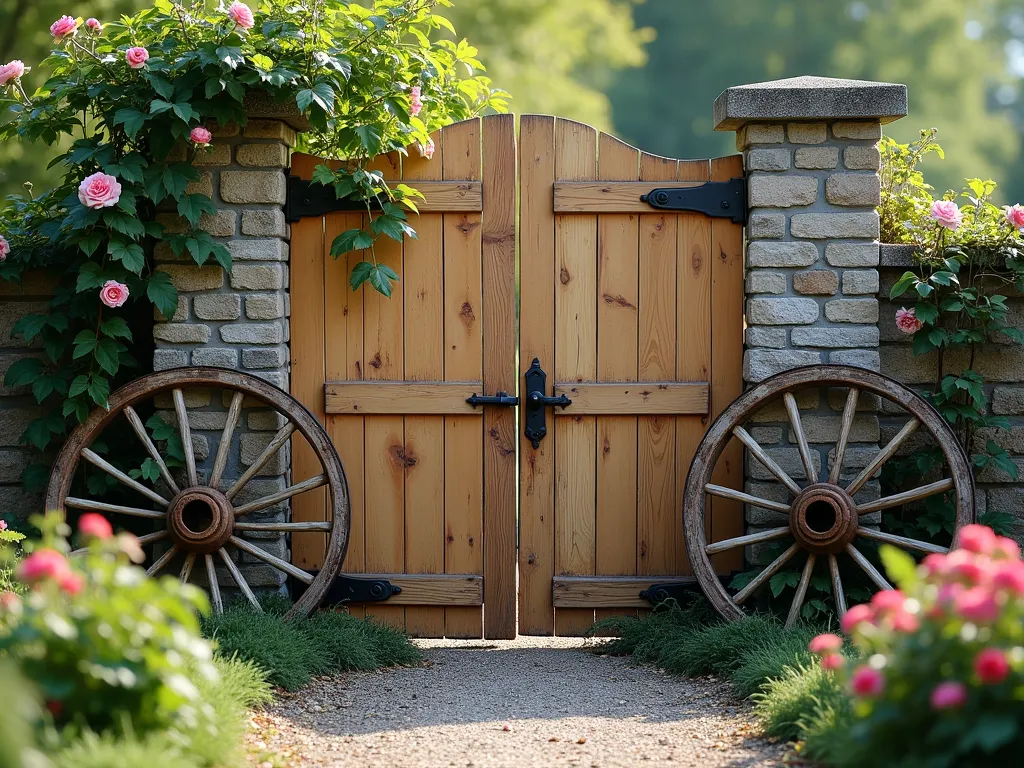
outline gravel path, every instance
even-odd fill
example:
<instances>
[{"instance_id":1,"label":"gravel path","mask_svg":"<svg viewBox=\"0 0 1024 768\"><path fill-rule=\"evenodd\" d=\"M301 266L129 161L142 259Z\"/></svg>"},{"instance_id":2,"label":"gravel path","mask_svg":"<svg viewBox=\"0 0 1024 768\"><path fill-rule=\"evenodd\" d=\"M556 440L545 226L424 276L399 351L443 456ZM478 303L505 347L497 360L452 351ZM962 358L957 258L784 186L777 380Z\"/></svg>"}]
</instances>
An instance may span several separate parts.
<instances>
[{"instance_id":1,"label":"gravel path","mask_svg":"<svg viewBox=\"0 0 1024 768\"><path fill-rule=\"evenodd\" d=\"M425 666L319 680L303 692L282 695L270 711L255 714L249 752L277 755L261 765L298 767L371 766L378 768L553 768L572 765L582 768L623 768L637 766L781 766L784 748L758 739L748 707L723 693L723 685L712 679L687 680L668 676L652 668L631 666L629 659L603 657L584 651L584 641L566 638L523 638L513 641L419 641L428 661Z\"/></svg>"}]
</instances>

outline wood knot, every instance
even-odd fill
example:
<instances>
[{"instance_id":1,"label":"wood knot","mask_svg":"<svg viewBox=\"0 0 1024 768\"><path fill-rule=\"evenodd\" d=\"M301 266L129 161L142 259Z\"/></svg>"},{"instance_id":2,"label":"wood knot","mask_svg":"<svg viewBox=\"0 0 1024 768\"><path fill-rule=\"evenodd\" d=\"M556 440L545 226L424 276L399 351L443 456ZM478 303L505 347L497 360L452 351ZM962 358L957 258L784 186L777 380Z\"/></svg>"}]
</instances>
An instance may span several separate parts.
<instances>
[{"instance_id":1,"label":"wood knot","mask_svg":"<svg viewBox=\"0 0 1024 768\"><path fill-rule=\"evenodd\" d=\"M528 556L527 560L527 564L531 565L535 564L536 560L536 555L532 553Z\"/></svg>"},{"instance_id":2,"label":"wood knot","mask_svg":"<svg viewBox=\"0 0 1024 768\"><path fill-rule=\"evenodd\" d=\"M380 369L382 366L382 362L381 357L379 352L374 357L368 364L375 369Z\"/></svg>"},{"instance_id":3,"label":"wood knot","mask_svg":"<svg viewBox=\"0 0 1024 768\"><path fill-rule=\"evenodd\" d=\"M467 217L464 216L457 227L463 234L468 236L473 230L480 226L479 222L470 221Z\"/></svg>"},{"instance_id":4,"label":"wood knot","mask_svg":"<svg viewBox=\"0 0 1024 768\"><path fill-rule=\"evenodd\" d=\"M407 469L415 466L418 460L410 453L407 453L404 446L400 445L393 445L390 450L391 456L395 464Z\"/></svg>"},{"instance_id":5,"label":"wood knot","mask_svg":"<svg viewBox=\"0 0 1024 768\"><path fill-rule=\"evenodd\" d=\"M613 305L625 308L635 309L635 305L623 296L619 295L603 294L602 298L605 303L609 305Z\"/></svg>"},{"instance_id":6,"label":"wood knot","mask_svg":"<svg viewBox=\"0 0 1024 768\"><path fill-rule=\"evenodd\" d=\"M570 274L568 270L564 265L560 269L560 273L559 278L562 285L566 285L570 282L571 278Z\"/></svg>"},{"instance_id":7,"label":"wood knot","mask_svg":"<svg viewBox=\"0 0 1024 768\"><path fill-rule=\"evenodd\" d=\"M611 447L609 439L605 436L603 443L603 453L606 454L610 453Z\"/></svg>"},{"instance_id":8,"label":"wood knot","mask_svg":"<svg viewBox=\"0 0 1024 768\"><path fill-rule=\"evenodd\" d=\"M468 301L463 303L459 315L467 326L467 327L471 327L476 318L471 304Z\"/></svg>"}]
</instances>

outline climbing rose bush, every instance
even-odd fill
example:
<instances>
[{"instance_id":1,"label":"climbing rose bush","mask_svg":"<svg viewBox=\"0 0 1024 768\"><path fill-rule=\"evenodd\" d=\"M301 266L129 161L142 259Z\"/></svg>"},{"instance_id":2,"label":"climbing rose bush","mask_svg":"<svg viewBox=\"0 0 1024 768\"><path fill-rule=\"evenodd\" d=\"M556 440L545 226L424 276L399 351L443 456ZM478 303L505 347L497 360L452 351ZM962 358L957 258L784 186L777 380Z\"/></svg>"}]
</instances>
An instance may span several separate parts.
<instances>
[{"instance_id":1,"label":"climbing rose bush","mask_svg":"<svg viewBox=\"0 0 1024 768\"><path fill-rule=\"evenodd\" d=\"M854 716L850 740L860 752L846 761L850 764L873 764L869 756L888 755L893 765L917 766L1007 765L1024 754L1024 566L1017 543L978 524L961 529L958 548L947 554L928 554L918 566L908 554L886 545L881 548L883 562L899 589L876 593L869 604L853 606L844 616L842 630L851 637L857 658L833 663L843 641L838 635L822 635L813 640L809 649L822 657L823 667L835 669L851 693Z\"/></svg>"}]
</instances>

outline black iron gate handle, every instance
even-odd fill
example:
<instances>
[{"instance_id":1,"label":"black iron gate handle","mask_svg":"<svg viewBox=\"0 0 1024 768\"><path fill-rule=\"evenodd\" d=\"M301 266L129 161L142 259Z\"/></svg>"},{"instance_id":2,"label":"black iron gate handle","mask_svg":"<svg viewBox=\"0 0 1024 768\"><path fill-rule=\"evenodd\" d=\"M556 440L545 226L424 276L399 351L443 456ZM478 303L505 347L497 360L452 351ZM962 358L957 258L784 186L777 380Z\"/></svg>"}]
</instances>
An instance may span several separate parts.
<instances>
[{"instance_id":1,"label":"black iron gate handle","mask_svg":"<svg viewBox=\"0 0 1024 768\"><path fill-rule=\"evenodd\" d=\"M534 448L539 448L540 441L547 434L546 421L546 407L551 406L565 408L572 404L572 400L563 394L556 397L546 396L546 374L541 367L539 359L535 358L525 376L525 410L524 419L526 436L531 442Z\"/></svg>"}]
</instances>

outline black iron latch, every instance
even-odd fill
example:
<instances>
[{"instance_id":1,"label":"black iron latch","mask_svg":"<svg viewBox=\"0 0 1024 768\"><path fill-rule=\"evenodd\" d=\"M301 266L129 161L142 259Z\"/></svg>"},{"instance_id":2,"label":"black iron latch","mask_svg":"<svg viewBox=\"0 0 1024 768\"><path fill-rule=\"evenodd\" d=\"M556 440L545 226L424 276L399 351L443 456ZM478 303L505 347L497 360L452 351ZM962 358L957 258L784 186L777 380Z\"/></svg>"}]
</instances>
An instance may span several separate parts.
<instances>
[{"instance_id":1,"label":"black iron latch","mask_svg":"<svg viewBox=\"0 0 1024 768\"><path fill-rule=\"evenodd\" d=\"M702 213L710 217L729 218L735 223L745 224L746 220L746 203L747 195L745 178L740 177L722 182L709 182L693 187L656 188L641 196L640 201L648 203L652 208L674 211L690 211Z\"/></svg>"},{"instance_id":2,"label":"black iron latch","mask_svg":"<svg viewBox=\"0 0 1024 768\"><path fill-rule=\"evenodd\" d=\"M295 223L306 217L319 217L332 212L366 212L368 208L379 209L381 204L378 200L368 201L359 197L338 198L333 187L302 179L295 176L288 176L285 212L286 222Z\"/></svg>"},{"instance_id":3,"label":"black iron latch","mask_svg":"<svg viewBox=\"0 0 1024 768\"><path fill-rule=\"evenodd\" d=\"M489 396L479 395L475 393L469 398L465 401L475 408L478 406L498 406L513 407L519 405L519 398L502 391L498 391L495 396Z\"/></svg>"},{"instance_id":4,"label":"black iron latch","mask_svg":"<svg viewBox=\"0 0 1024 768\"><path fill-rule=\"evenodd\" d=\"M532 441L533 448L539 448L540 441L547 434L546 421L546 407L551 406L565 408L572 404L572 400L563 394L557 397L546 396L546 374L541 367L539 359L535 358L525 375L525 436Z\"/></svg>"},{"instance_id":5,"label":"black iron latch","mask_svg":"<svg viewBox=\"0 0 1024 768\"><path fill-rule=\"evenodd\" d=\"M681 603L686 595L691 595L700 589L694 578L687 581L678 581L654 584L639 593L640 598L646 600L652 604L656 605L672 598Z\"/></svg>"},{"instance_id":6,"label":"black iron latch","mask_svg":"<svg viewBox=\"0 0 1024 768\"><path fill-rule=\"evenodd\" d=\"M384 579L361 578L347 575L338 575L331 583L321 602L321 606L326 607L348 603L360 603L385 601L391 597L402 592L401 588ZM307 585L294 579L290 579L290 589L293 600L298 600L307 588ZM309 571L315 577L318 571Z\"/></svg>"}]
</instances>

